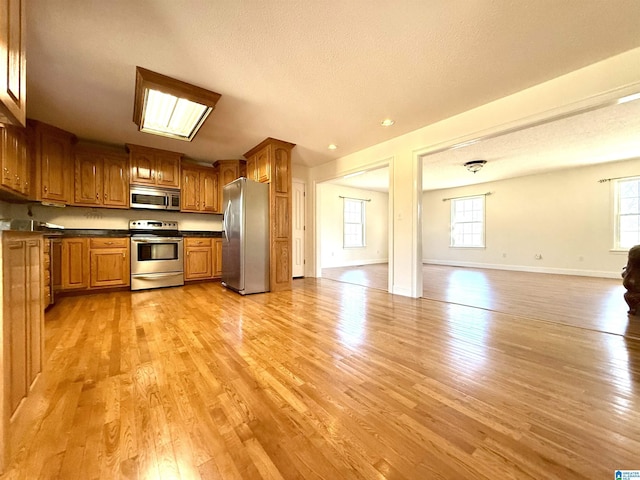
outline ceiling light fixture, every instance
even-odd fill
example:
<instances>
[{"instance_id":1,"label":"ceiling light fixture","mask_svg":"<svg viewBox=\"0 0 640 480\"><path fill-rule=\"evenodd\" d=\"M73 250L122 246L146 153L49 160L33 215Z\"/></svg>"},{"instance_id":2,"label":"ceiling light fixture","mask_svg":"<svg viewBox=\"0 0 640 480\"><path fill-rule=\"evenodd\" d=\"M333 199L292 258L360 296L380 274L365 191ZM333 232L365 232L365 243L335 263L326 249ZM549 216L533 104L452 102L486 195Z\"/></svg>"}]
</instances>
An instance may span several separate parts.
<instances>
[{"instance_id":1,"label":"ceiling light fixture","mask_svg":"<svg viewBox=\"0 0 640 480\"><path fill-rule=\"evenodd\" d=\"M134 104L133 120L138 126L139 131L186 141L191 141L211 112L220 98L220 94L156 73L140 67L136 67L136 82Z\"/></svg>"},{"instance_id":2,"label":"ceiling light fixture","mask_svg":"<svg viewBox=\"0 0 640 480\"><path fill-rule=\"evenodd\" d=\"M465 163L464 166L471 172L475 174L476 173L483 168L483 166L488 162L485 160L473 160Z\"/></svg>"},{"instance_id":3,"label":"ceiling light fixture","mask_svg":"<svg viewBox=\"0 0 640 480\"><path fill-rule=\"evenodd\" d=\"M330 144L328 147L329 150L336 150L338 148L337 145L333 144Z\"/></svg>"},{"instance_id":4,"label":"ceiling light fixture","mask_svg":"<svg viewBox=\"0 0 640 480\"><path fill-rule=\"evenodd\" d=\"M386 119L381 122L381 124L382 126L387 127L394 125L395 121L391 119Z\"/></svg>"}]
</instances>

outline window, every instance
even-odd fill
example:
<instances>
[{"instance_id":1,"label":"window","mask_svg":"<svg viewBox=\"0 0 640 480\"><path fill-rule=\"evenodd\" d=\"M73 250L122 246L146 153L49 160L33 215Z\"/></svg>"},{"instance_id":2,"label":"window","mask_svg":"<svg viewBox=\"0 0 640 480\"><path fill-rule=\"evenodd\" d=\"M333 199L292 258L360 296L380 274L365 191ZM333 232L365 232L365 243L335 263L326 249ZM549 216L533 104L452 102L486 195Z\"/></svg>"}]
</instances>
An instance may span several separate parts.
<instances>
[{"instance_id":1,"label":"window","mask_svg":"<svg viewBox=\"0 0 640 480\"><path fill-rule=\"evenodd\" d=\"M357 247L365 247L365 201L363 200L344 198L344 248Z\"/></svg>"},{"instance_id":2,"label":"window","mask_svg":"<svg viewBox=\"0 0 640 480\"><path fill-rule=\"evenodd\" d=\"M640 244L640 177L617 180L615 186L615 248L623 249L627 249L635 245Z\"/></svg>"},{"instance_id":3,"label":"window","mask_svg":"<svg viewBox=\"0 0 640 480\"><path fill-rule=\"evenodd\" d=\"M471 197L459 198L451 200L451 233L450 246L455 247L485 247L484 211L485 197L482 195Z\"/></svg>"}]
</instances>

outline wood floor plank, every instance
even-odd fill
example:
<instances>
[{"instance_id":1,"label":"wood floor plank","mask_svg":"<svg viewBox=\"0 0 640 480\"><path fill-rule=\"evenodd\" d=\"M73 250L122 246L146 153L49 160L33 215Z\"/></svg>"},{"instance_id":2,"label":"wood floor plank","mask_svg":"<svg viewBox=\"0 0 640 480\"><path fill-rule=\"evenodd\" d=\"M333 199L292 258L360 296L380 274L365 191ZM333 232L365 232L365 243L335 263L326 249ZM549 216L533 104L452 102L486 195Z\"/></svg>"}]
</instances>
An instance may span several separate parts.
<instances>
[{"instance_id":1,"label":"wood floor plank","mask_svg":"<svg viewBox=\"0 0 640 480\"><path fill-rule=\"evenodd\" d=\"M615 469L640 469L640 339L543 319L443 301L397 297L371 288L324 280L296 280L292 291L242 297L214 282L176 288L61 298L46 314L46 369L12 423L12 461L2 478L247 479L449 479L453 478L592 479L609 478ZM523 290L538 288L519 275L513 283ZM581 300L583 292L568 280L565 291Z\"/></svg>"}]
</instances>

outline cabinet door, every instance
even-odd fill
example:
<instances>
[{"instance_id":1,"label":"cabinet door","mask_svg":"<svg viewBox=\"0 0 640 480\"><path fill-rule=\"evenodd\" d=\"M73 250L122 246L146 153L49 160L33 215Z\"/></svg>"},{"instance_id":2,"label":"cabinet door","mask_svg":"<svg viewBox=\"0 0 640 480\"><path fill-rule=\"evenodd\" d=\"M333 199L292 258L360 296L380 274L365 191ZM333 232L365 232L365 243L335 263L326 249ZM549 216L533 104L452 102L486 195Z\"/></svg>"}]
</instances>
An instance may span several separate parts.
<instances>
[{"instance_id":1,"label":"cabinet door","mask_svg":"<svg viewBox=\"0 0 640 480\"><path fill-rule=\"evenodd\" d=\"M246 177L251 180L258 181L259 177L258 176L256 155L253 155L248 158L246 166Z\"/></svg>"},{"instance_id":2,"label":"cabinet door","mask_svg":"<svg viewBox=\"0 0 640 480\"><path fill-rule=\"evenodd\" d=\"M27 309L26 286L26 245L24 240L4 240L3 269L3 282L6 288L4 295L5 306L4 311L7 316L4 320L4 338L3 345L8 351L9 365L5 367L9 374L9 412L13 413L22 399L26 396L28 387L27 374Z\"/></svg>"},{"instance_id":3,"label":"cabinet door","mask_svg":"<svg viewBox=\"0 0 640 480\"><path fill-rule=\"evenodd\" d=\"M71 290L84 289L88 288L89 283L88 276L89 272L88 257L88 246L86 238L64 238L62 241L62 290Z\"/></svg>"},{"instance_id":4,"label":"cabinet door","mask_svg":"<svg viewBox=\"0 0 640 480\"><path fill-rule=\"evenodd\" d=\"M103 197L102 201L104 206L119 208L128 208L129 204L129 185L127 163L126 157L122 157L106 155L103 158Z\"/></svg>"},{"instance_id":5,"label":"cabinet door","mask_svg":"<svg viewBox=\"0 0 640 480\"><path fill-rule=\"evenodd\" d=\"M43 287L41 273L43 262L42 240L38 239L30 239L26 241L26 280L27 312L27 385L30 386L33 382L38 374L42 371L42 353L44 350L44 338L43 334L44 326L44 308L42 292Z\"/></svg>"},{"instance_id":6,"label":"cabinet door","mask_svg":"<svg viewBox=\"0 0 640 480\"><path fill-rule=\"evenodd\" d=\"M31 162L28 154L26 130L19 128L12 129L16 142L17 172L18 176L17 181L20 193L28 197L31 197Z\"/></svg>"},{"instance_id":7,"label":"cabinet door","mask_svg":"<svg viewBox=\"0 0 640 480\"><path fill-rule=\"evenodd\" d=\"M213 240L213 277L222 277L222 239L217 238Z\"/></svg>"},{"instance_id":8,"label":"cabinet door","mask_svg":"<svg viewBox=\"0 0 640 480\"><path fill-rule=\"evenodd\" d=\"M214 169L200 170L200 202L201 200L200 210L208 212L220 212L219 197L218 175Z\"/></svg>"},{"instance_id":9,"label":"cabinet door","mask_svg":"<svg viewBox=\"0 0 640 480\"><path fill-rule=\"evenodd\" d=\"M83 152L77 152L75 158L74 203L82 205L102 205L102 200L101 196L102 188L102 160L95 155Z\"/></svg>"},{"instance_id":10,"label":"cabinet door","mask_svg":"<svg viewBox=\"0 0 640 480\"><path fill-rule=\"evenodd\" d=\"M71 144L68 138L56 134L43 129L40 138L40 165L42 178L41 193L41 199L64 203L68 202L68 187L72 172L73 167L70 160Z\"/></svg>"},{"instance_id":11,"label":"cabinet door","mask_svg":"<svg viewBox=\"0 0 640 480\"><path fill-rule=\"evenodd\" d=\"M198 169L184 168L182 170L181 208L182 211L188 211L195 212L199 211L200 201L200 186L199 173Z\"/></svg>"},{"instance_id":12,"label":"cabinet door","mask_svg":"<svg viewBox=\"0 0 640 480\"><path fill-rule=\"evenodd\" d=\"M2 173L1 182L3 186L28 197L29 191L29 182L30 176L26 146L26 136L22 128L6 125L2 127L1 137L2 149L1 153L2 159Z\"/></svg>"},{"instance_id":13,"label":"cabinet door","mask_svg":"<svg viewBox=\"0 0 640 480\"><path fill-rule=\"evenodd\" d=\"M26 112L26 92L25 9L26 2L22 0L8 0L1 3L0 8L0 57L2 67L0 77L0 122L21 126L25 126Z\"/></svg>"},{"instance_id":14,"label":"cabinet door","mask_svg":"<svg viewBox=\"0 0 640 480\"><path fill-rule=\"evenodd\" d=\"M211 246L205 246L201 247L186 247L185 274L185 280L206 279L212 278L212 250Z\"/></svg>"},{"instance_id":15,"label":"cabinet door","mask_svg":"<svg viewBox=\"0 0 640 480\"><path fill-rule=\"evenodd\" d=\"M176 188L180 188L180 157L175 154L170 154L156 153L157 183L158 186Z\"/></svg>"},{"instance_id":16,"label":"cabinet door","mask_svg":"<svg viewBox=\"0 0 640 480\"><path fill-rule=\"evenodd\" d=\"M256 153L257 181L264 183L268 183L271 181L271 177L270 154L269 156L270 148L264 148Z\"/></svg>"},{"instance_id":17,"label":"cabinet door","mask_svg":"<svg viewBox=\"0 0 640 480\"><path fill-rule=\"evenodd\" d=\"M126 286L130 284L130 274L128 249L124 248L107 248L93 249L90 250L90 288L109 287Z\"/></svg>"},{"instance_id":18,"label":"cabinet door","mask_svg":"<svg viewBox=\"0 0 640 480\"><path fill-rule=\"evenodd\" d=\"M8 128L4 127L1 132L2 152L2 185L10 189L14 189L14 178L17 173L17 156L16 145Z\"/></svg>"},{"instance_id":19,"label":"cabinet door","mask_svg":"<svg viewBox=\"0 0 640 480\"><path fill-rule=\"evenodd\" d=\"M156 183L155 159L152 152L139 151L131 151L130 158L131 174L130 179L131 183L136 184L151 185L155 185Z\"/></svg>"}]
</instances>

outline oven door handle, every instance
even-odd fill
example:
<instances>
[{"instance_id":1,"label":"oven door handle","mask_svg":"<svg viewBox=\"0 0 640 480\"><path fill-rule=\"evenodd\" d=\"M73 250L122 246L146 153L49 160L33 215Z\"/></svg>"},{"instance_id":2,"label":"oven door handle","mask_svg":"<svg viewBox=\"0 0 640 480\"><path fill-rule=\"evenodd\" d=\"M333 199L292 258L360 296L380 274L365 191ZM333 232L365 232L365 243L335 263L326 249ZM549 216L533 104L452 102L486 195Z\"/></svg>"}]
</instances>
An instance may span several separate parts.
<instances>
[{"instance_id":1,"label":"oven door handle","mask_svg":"<svg viewBox=\"0 0 640 480\"><path fill-rule=\"evenodd\" d=\"M134 277L140 279L153 279L183 275L183 273L181 272L172 272L168 273L164 273L144 274L135 274Z\"/></svg>"},{"instance_id":2,"label":"oven door handle","mask_svg":"<svg viewBox=\"0 0 640 480\"><path fill-rule=\"evenodd\" d=\"M182 242L184 238L180 237L158 237L156 238L146 238L142 239L136 238L132 238L132 241L138 243L166 243L167 241L172 242Z\"/></svg>"}]
</instances>

